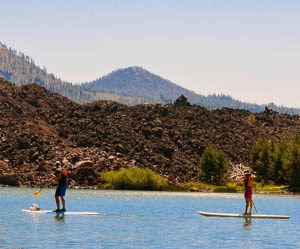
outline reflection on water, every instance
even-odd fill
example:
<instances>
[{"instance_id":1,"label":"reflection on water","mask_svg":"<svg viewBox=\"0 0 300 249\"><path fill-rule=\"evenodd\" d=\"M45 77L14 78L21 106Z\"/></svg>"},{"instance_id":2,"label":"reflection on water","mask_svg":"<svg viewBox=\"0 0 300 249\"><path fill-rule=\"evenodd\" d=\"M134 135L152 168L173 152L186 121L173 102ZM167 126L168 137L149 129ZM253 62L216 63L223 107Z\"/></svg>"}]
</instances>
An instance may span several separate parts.
<instances>
[{"instance_id":1,"label":"reflection on water","mask_svg":"<svg viewBox=\"0 0 300 249\"><path fill-rule=\"evenodd\" d=\"M63 214L57 214L53 217L58 221L63 222L65 222L65 215Z\"/></svg>"},{"instance_id":2,"label":"reflection on water","mask_svg":"<svg viewBox=\"0 0 300 249\"><path fill-rule=\"evenodd\" d=\"M251 228L252 222L252 218L245 218L244 224L244 228L247 229Z\"/></svg>"}]
</instances>

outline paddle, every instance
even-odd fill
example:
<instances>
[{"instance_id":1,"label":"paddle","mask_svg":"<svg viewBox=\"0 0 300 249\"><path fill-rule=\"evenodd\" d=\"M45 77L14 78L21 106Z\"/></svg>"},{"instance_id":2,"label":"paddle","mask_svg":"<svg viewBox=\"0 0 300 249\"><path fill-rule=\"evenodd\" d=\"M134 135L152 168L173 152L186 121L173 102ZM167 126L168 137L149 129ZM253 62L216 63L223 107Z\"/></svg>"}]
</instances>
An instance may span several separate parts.
<instances>
[{"instance_id":1,"label":"paddle","mask_svg":"<svg viewBox=\"0 0 300 249\"><path fill-rule=\"evenodd\" d=\"M40 194L42 190L42 186L40 189L35 191L34 193L34 197L37 198Z\"/></svg>"},{"instance_id":2,"label":"paddle","mask_svg":"<svg viewBox=\"0 0 300 249\"><path fill-rule=\"evenodd\" d=\"M37 197L35 198L39 197L40 194L42 190L45 186L46 182L48 182L48 180L45 180L42 184L42 185L39 190L34 191L34 197Z\"/></svg>"},{"instance_id":3,"label":"paddle","mask_svg":"<svg viewBox=\"0 0 300 249\"><path fill-rule=\"evenodd\" d=\"M252 203L254 207L257 214L258 214L258 212L254 203L252 199Z\"/></svg>"}]
</instances>

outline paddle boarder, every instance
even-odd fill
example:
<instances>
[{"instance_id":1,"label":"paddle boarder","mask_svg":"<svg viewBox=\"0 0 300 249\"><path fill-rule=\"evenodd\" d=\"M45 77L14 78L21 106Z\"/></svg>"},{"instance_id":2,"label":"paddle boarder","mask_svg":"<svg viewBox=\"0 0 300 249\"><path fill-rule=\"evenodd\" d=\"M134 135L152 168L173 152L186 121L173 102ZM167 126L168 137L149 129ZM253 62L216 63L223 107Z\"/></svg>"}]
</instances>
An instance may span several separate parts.
<instances>
[{"instance_id":1,"label":"paddle boarder","mask_svg":"<svg viewBox=\"0 0 300 249\"><path fill-rule=\"evenodd\" d=\"M252 213L252 206L253 208L252 199L252 190L254 179L250 171L251 170L245 170L244 173L243 181L244 187L245 206L245 208L244 214L247 214L251 215ZM249 209L249 213L248 214L248 209Z\"/></svg>"},{"instance_id":2,"label":"paddle boarder","mask_svg":"<svg viewBox=\"0 0 300 249\"><path fill-rule=\"evenodd\" d=\"M64 197L66 192L67 186L67 171L64 169L63 168L60 161L56 161L55 164L55 173L51 175L56 178L58 183L55 194L56 208L57 206L56 210L53 211L55 212L65 212L66 210L65 198ZM60 202L61 200L62 208L63 209L60 209Z\"/></svg>"}]
</instances>

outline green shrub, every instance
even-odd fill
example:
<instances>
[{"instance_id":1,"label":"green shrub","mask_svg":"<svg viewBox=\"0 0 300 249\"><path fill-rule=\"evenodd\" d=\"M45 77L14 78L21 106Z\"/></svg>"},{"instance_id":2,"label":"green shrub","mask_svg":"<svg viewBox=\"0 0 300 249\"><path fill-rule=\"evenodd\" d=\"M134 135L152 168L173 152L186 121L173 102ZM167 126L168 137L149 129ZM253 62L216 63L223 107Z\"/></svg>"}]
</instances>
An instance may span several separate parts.
<instances>
[{"instance_id":1,"label":"green shrub","mask_svg":"<svg viewBox=\"0 0 300 249\"><path fill-rule=\"evenodd\" d=\"M265 184L258 183L253 187L255 192L275 192L273 193L279 192L283 192L287 190L288 188L288 186L286 185L279 185L269 184L267 185Z\"/></svg>"},{"instance_id":2,"label":"green shrub","mask_svg":"<svg viewBox=\"0 0 300 249\"><path fill-rule=\"evenodd\" d=\"M104 184L103 188L107 190L115 189L114 188L114 186L112 184L108 183L107 183L105 184Z\"/></svg>"},{"instance_id":3,"label":"green shrub","mask_svg":"<svg viewBox=\"0 0 300 249\"><path fill-rule=\"evenodd\" d=\"M186 183L180 183L172 187L170 190L175 191L187 191L194 192L209 191L213 190L216 186L211 184L209 184L202 182L188 182Z\"/></svg>"},{"instance_id":4,"label":"green shrub","mask_svg":"<svg viewBox=\"0 0 300 249\"><path fill-rule=\"evenodd\" d=\"M143 168L134 167L127 169L121 169L117 171L112 171L100 173L102 177L107 183L112 185L114 189L139 190L162 190L168 188L168 183L167 179L162 177L148 168Z\"/></svg>"},{"instance_id":5,"label":"green shrub","mask_svg":"<svg viewBox=\"0 0 300 249\"><path fill-rule=\"evenodd\" d=\"M190 187L189 191L193 192L197 192L198 190L198 188L194 186Z\"/></svg>"},{"instance_id":6,"label":"green shrub","mask_svg":"<svg viewBox=\"0 0 300 249\"><path fill-rule=\"evenodd\" d=\"M176 190L181 191L192 191L190 192L198 191L199 189L200 183L196 182L189 182L187 183L182 183L177 185L179 186L176 186Z\"/></svg>"},{"instance_id":7,"label":"green shrub","mask_svg":"<svg viewBox=\"0 0 300 249\"><path fill-rule=\"evenodd\" d=\"M238 192L237 188L236 188L232 186L217 186L214 190L214 192L225 193L234 193Z\"/></svg>"}]
</instances>

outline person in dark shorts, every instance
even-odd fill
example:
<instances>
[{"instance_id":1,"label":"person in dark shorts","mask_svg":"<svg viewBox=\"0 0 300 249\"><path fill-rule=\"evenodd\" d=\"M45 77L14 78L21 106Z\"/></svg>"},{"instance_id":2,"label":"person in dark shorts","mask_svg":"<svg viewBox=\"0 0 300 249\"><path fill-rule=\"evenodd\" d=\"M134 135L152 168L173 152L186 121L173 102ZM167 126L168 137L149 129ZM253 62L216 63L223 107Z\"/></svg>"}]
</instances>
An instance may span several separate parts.
<instances>
[{"instance_id":1,"label":"person in dark shorts","mask_svg":"<svg viewBox=\"0 0 300 249\"><path fill-rule=\"evenodd\" d=\"M244 192L245 202L246 202L244 214L247 214L251 215L252 213L252 190L254 179L249 170L246 170L244 173L243 181L244 187ZM249 213L248 214L248 209L249 209Z\"/></svg>"},{"instance_id":2,"label":"person in dark shorts","mask_svg":"<svg viewBox=\"0 0 300 249\"><path fill-rule=\"evenodd\" d=\"M55 173L51 176L53 176L57 179L58 185L56 189L55 195L56 207L57 207L55 211L54 209L54 212L65 212L66 210L65 198L64 197L66 192L67 186L67 171L61 167L63 166L61 164L58 160L55 164L56 170L55 168ZM63 209L60 209L60 202L61 200L62 208Z\"/></svg>"}]
</instances>

